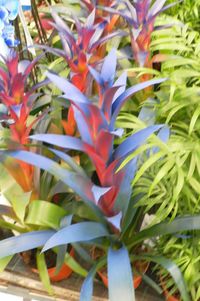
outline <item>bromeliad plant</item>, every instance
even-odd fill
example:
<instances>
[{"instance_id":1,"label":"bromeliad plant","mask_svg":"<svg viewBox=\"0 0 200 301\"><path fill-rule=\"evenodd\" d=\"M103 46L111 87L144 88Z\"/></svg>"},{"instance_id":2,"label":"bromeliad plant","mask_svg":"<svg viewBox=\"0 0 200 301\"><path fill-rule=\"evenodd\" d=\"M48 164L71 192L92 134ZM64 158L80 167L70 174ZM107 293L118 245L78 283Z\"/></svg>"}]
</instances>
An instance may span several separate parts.
<instances>
[{"instance_id":1,"label":"bromeliad plant","mask_svg":"<svg viewBox=\"0 0 200 301\"><path fill-rule=\"evenodd\" d=\"M107 8L101 8L112 13L117 13L121 16L126 20L128 24L130 29L131 43L133 54L133 56L139 67L143 67L152 68L153 57L151 59L151 53L150 49L151 37L152 33L156 30L155 22L158 15L162 12L175 5L174 3L164 6L167 0L163 1L158 0L153 2L152 0L137 0L132 2L128 1L122 1L123 8L120 8L118 11L113 9Z\"/></svg>"},{"instance_id":2,"label":"bromeliad plant","mask_svg":"<svg viewBox=\"0 0 200 301\"><path fill-rule=\"evenodd\" d=\"M2 105L1 122L4 126L3 129L9 128L8 138L4 141L13 148L13 147L26 150L30 148L25 145L29 143L29 135L33 127L36 123L43 115L38 116L31 116L31 112L35 103L35 102L39 95L34 91L44 84L44 81L30 88L29 86L29 81L30 75L36 63L40 57L39 57L31 62L25 61L20 61L17 52L9 48L6 55L3 59L4 63L0 69L0 102ZM34 189L33 184L33 179L34 171L33 167L25 163L11 160L5 164L7 168L26 193Z\"/></svg>"},{"instance_id":3,"label":"bromeliad plant","mask_svg":"<svg viewBox=\"0 0 200 301\"><path fill-rule=\"evenodd\" d=\"M135 78L135 72L141 72L140 82L148 80L152 78L152 74L155 74L153 69L156 68L160 69L160 64L166 59L165 55L159 53L159 51L153 52L151 48L152 36L153 32L155 34L158 29L160 30L172 26L170 25L165 25L157 26L156 23L157 18L160 14L176 4L176 2L171 4L165 5L166 1L139 0L133 1L120 1L120 5L114 8L102 7L102 9L113 14L117 14L121 16L127 23L129 28L130 36L130 40L132 51L132 55L136 64L136 68L130 65L130 70L129 77L132 73ZM152 88L150 87L143 92L143 98L139 98L143 101L148 97L153 97ZM130 57L130 53L128 53L128 57Z\"/></svg>"},{"instance_id":4,"label":"bromeliad plant","mask_svg":"<svg viewBox=\"0 0 200 301\"><path fill-rule=\"evenodd\" d=\"M107 22L107 24L105 28L104 33L112 32L119 18L118 14L117 14L113 16L107 12L100 9L98 8L101 6L108 8L113 8L117 6L118 1L108 0L96 0L98 1L92 0L83 0L81 1L90 13L94 10L95 10L95 19L94 23L96 24L101 23L101 22L106 20Z\"/></svg>"},{"instance_id":5,"label":"bromeliad plant","mask_svg":"<svg viewBox=\"0 0 200 301\"><path fill-rule=\"evenodd\" d=\"M112 51L105 60L100 73L90 67L91 74L95 79L99 87L99 95L91 100L71 83L55 74L48 72L46 76L64 92L62 96L62 104L66 107L68 100L73 107L80 137L73 137L65 135L45 134L37 134L30 137L35 140L43 142L54 157L54 160L46 156L23 150L1 150L0 157L2 162L6 162L11 157L38 167L48 172L65 184L78 195L72 202L65 201L67 212L65 219L69 222L61 222L60 226L53 230L48 230L28 232L17 237L9 238L0 242L0 258L44 245L43 252L49 249L59 247L61 262L66 249L61 248L69 244L80 243L84 246L93 245L103 249L106 255L94 263L84 282L81 292L80 300L92 300L93 279L97 271L107 263L108 271L109 297L111 301L122 300L135 300L130 261L141 260L152 261L162 264L172 275L182 295L184 301L190 300L179 270L174 264L167 260L159 257L143 254L141 248L138 256L138 248L145 239L195 228L199 228L199 216L180 218L170 223L166 222L144 230L140 231L140 223L133 203L131 182L137 168L137 157L130 161L124 167L119 169L121 164L131 152L136 151L146 140L152 134L161 130L164 125L153 125L135 133L121 143L118 147L114 147L115 135L122 135L122 130L115 128L115 121L122 106L136 92L153 84L161 84L165 79L155 79L126 89L126 74L122 74L118 80L114 82L116 65L116 58L115 51ZM97 180L94 184L92 178L69 156L69 150L81 151L86 153L93 164L93 170L96 174ZM83 207L82 217L78 216L76 208L80 203ZM79 248L79 254L86 258L84 250ZM52 224L47 224L46 228L52 228Z\"/></svg>"},{"instance_id":6,"label":"bromeliad plant","mask_svg":"<svg viewBox=\"0 0 200 301\"><path fill-rule=\"evenodd\" d=\"M55 54L60 55L65 59L67 63L70 68L70 72L71 82L81 91L87 94L91 92L92 86L92 78L90 74L88 66L94 66L98 64L104 57L103 53L100 50L103 45L110 39L114 37L119 34L119 32L115 32L111 34L105 34L105 29L107 25L107 21L103 20L97 24L95 24L95 18L96 10L94 9L86 20L84 25L77 19L75 19L76 31L76 35L70 30L68 26L58 15L54 13L52 14L55 22L54 25L55 28L58 32L63 46L63 50L55 49L51 49ZM63 120L63 125L66 133L70 135L74 135L76 127L72 108L70 108L68 114L68 118L67 122Z\"/></svg>"}]
</instances>

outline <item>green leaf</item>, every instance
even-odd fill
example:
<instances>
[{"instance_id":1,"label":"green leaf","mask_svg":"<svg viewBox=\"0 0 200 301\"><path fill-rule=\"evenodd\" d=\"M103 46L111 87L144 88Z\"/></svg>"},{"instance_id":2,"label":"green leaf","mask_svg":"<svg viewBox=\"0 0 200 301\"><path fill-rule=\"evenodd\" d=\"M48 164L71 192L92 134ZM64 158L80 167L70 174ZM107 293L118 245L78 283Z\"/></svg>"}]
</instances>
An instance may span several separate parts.
<instances>
[{"instance_id":1,"label":"green leaf","mask_svg":"<svg viewBox=\"0 0 200 301\"><path fill-rule=\"evenodd\" d=\"M176 217L172 222L163 222L143 230L140 232L134 235L134 237L127 242L130 246L134 245L146 239L161 236L168 234L171 234L184 231L199 230L200 230L200 215L195 215L197 216Z\"/></svg>"},{"instance_id":2,"label":"green leaf","mask_svg":"<svg viewBox=\"0 0 200 301\"><path fill-rule=\"evenodd\" d=\"M15 194L14 192L10 198L10 201L17 216L20 220L22 222L24 222L24 219L27 205L29 204L31 195L31 192L24 192L20 194Z\"/></svg>"},{"instance_id":3,"label":"green leaf","mask_svg":"<svg viewBox=\"0 0 200 301\"><path fill-rule=\"evenodd\" d=\"M160 151L156 153L149 157L142 166L137 172L134 179L133 184L135 184L141 177L145 172L147 170L156 162L161 158L163 157L163 152Z\"/></svg>"},{"instance_id":4,"label":"green leaf","mask_svg":"<svg viewBox=\"0 0 200 301\"><path fill-rule=\"evenodd\" d=\"M64 259L65 264L69 266L74 272L83 277L86 277L88 273L86 269L84 269L72 256L71 257L69 253L66 253L65 256L65 261Z\"/></svg>"},{"instance_id":5,"label":"green leaf","mask_svg":"<svg viewBox=\"0 0 200 301\"><path fill-rule=\"evenodd\" d=\"M39 271L40 278L45 288L50 295L53 295L54 293L53 289L52 289L48 272L45 260L45 257L43 253L39 253L41 252L38 250L36 255L38 271Z\"/></svg>"},{"instance_id":6,"label":"green leaf","mask_svg":"<svg viewBox=\"0 0 200 301\"><path fill-rule=\"evenodd\" d=\"M5 258L0 258L0 272L3 272L4 270L7 266L13 257L12 254L11 256L3 257Z\"/></svg>"},{"instance_id":7,"label":"green leaf","mask_svg":"<svg viewBox=\"0 0 200 301\"><path fill-rule=\"evenodd\" d=\"M19 226L14 223L13 224L10 222L8 222L2 219L0 219L0 227L5 229L14 230L20 233L23 233L27 231L26 229Z\"/></svg>"},{"instance_id":8,"label":"green leaf","mask_svg":"<svg viewBox=\"0 0 200 301\"><path fill-rule=\"evenodd\" d=\"M184 179L185 181L184 173L182 169L183 168L178 167L177 171L178 173L177 182L173 190L173 199L177 199L182 190L184 186Z\"/></svg>"},{"instance_id":9,"label":"green leaf","mask_svg":"<svg viewBox=\"0 0 200 301\"><path fill-rule=\"evenodd\" d=\"M155 187L163 178L164 177L165 177L174 165L174 164L173 160L167 160L167 161L158 172L151 185L149 189L149 196L150 196Z\"/></svg>"},{"instance_id":10,"label":"green leaf","mask_svg":"<svg viewBox=\"0 0 200 301\"><path fill-rule=\"evenodd\" d=\"M142 278L146 284L153 288L158 294L162 294L163 291L162 290L157 283L150 278L147 274L142 274L142 276L141 274Z\"/></svg>"},{"instance_id":11,"label":"green leaf","mask_svg":"<svg viewBox=\"0 0 200 301\"><path fill-rule=\"evenodd\" d=\"M198 106L195 111L191 119L189 129L189 134L190 136L193 131L196 123L200 115L200 106Z\"/></svg>"},{"instance_id":12,"label":"green leaf","mask_svg":"<svg viewBox=\"0 0 200 301\"><path fill-rule=\"evenodd\" d=\"M160 256L143 255L141 256L136 256L136 258L152 262L154 262L160 265L166 269L173 278L177 286L182 297L183 301L190 301L190 299L189 295L187 291L186 285L185 283L181 272L177 265L172 261L164 257Z\"/></svg>"},{"instance_id":13,"label":"green leaf","mask_svg":"<svg viewBox=\"0 0 200 301\"><path fill-rule=\"evenodd\" d=\"M26 218L26 223L28 224L41 226L48 227L55 229L59 229L61 219L66 215L67 215L66 211L57 205L46 201L40 200L36 200L30 204L28 214Z\"/></svg>"},{"instance_id":14,"label":"green leaf","mask_svg":"<svg viewBox=\"0 0 200 301\"><path fill-rule=\"evenodd\" d=\"M195 191L199 194L200 194L200 184L198 180L193 177L188 180L188 181L191 186L194 190Z\"/></svg>"}]
</instances>

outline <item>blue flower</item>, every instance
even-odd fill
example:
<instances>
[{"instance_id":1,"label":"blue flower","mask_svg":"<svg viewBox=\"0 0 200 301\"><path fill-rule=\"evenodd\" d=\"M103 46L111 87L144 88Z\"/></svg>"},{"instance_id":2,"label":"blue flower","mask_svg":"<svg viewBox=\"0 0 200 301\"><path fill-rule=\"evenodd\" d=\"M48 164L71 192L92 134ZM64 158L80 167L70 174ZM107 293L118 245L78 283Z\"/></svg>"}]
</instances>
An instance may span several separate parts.
<instances>
[{"instance_id":1,"label":"blue flower","mask_svg":"<svg viewBox=\"0 0 200 301\"><path fill-rule=\"evenodd\" d=\"M13 20L17 17L19 8L19 1L17 0L0 0L0 6L6 9L8 13L8 16L9 20Z\"/></svg>"},{"instance_id":2,"label":"blue flower","mask_svg":"<svg viewBox=\"0 0 200 301\"><path fill-rule=\"evenodd\" d=\"M15 18L17 17L19 8L19 1L17 0L0 0L0 37L2 37L7 46L12 47L14 47L18 45L20 43L16 40L15 39L15 34L14 27L12 23Z\"/></svg>"}]
</instances>

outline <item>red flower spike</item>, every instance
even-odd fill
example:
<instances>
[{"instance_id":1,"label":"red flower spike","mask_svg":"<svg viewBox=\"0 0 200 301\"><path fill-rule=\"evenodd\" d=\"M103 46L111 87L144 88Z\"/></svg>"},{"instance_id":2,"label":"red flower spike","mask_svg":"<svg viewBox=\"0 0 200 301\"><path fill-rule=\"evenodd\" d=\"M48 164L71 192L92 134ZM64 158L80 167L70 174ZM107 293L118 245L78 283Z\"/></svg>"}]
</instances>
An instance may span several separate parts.
<instances>
[{"instance_id":1,"label":"red flower spike","mask_svg":"<svg viewBox=\"0 0 200 301\"><path fill-rule=\"evenodd\" d=\"M119 34L118 32L108 35L104 32L108 21L103 20L99 23L95 25L95 15L96 11L92 10L84 25L80 23L80 21L75 18L75 23L77 34L75 37L74 34L60 17L55 13L52 14L55 22L54 26L57 30L60 36L64 51L63 51L62 55L66 60L70 68L71 72L71 82L81 91L85 93L91 89L92 79L88 66L95 66L100 59L101 61L103 54L101 46L106 43L108 39L113 37ZM68 127L65 121L64 124L64 131L67 127L67 134L74 134L76 130L74 119L73 115L69 111L67 123L68 121L69 125ZM74 129L72 128L74 125Z\"/></svg>"},{"instance_id":2,"label":"red flower spike","mask_svg":"<svg viewBox=\"0 0 200 301\"><path fill-rule=\"evenodd\" d=\"M130 184L135 169L131 162L117 173L117 169L125 158L133 151L143 144L149 136L155 132L160 130L161 125L148 127L125 140L115 151L114 148L114 138L118 133L114 127L115 121L121 107L133 94L155 83L162 83L164 79L159 80L157 79L136 85L126 90L126 77L123 73L118 80L114 83L116 68L116 51L112 50L106 58L99 73L94 69L90 67L90 71L99 86L101 101L91 101L77 88L68 81L52 73L47 73L48 78L55 83L58 88L65 93L62 97L67 99L73 106L75 113L75 119L78 126L81 138L60 135L46 134L31 135L31 139L48 143L64 149L68 149L85 152L91 160L94 166L101 188L106 189L102 195L98 188L93 189L94 196L97 204L104 213L106 217L112 217L119 213L123 208L127 208L127 202L129 201L131 188ZM124 204L119 205L119 199L123 200ZM66 154L62 153L63 160Z\"/></svg>"},{"instance_id":3,"label":"red flower spike","mask_svg":"<svg viewBox=\"0 0 200 301\"><path fill-rule=\"evenodd\" d=\"M37 58L30 63L21 61L20 63L18 55L14 50L10 50L7 57L3 59L5 64L5 69L0 68L0 78L2 82L2 86L0 86L0 102L4 104L7 108L8 112L6 118L12 120L12 122L9 126L11 135L11 141L17 144L9 146L24 150L28 150L28 147L24 146L29 142L29 135L33 125L38 119L37 117L30 125L28 120L33 104L35 97L33 97L33 93L37 86L31 88L31 90L27 86L27 79L29 75L37 61L40 57ZM19 161L18 164L18 173L11 171L13 166L11 163L7 164L7 167L24 191L29 191L33 189L32 184L33 174L34 170L32 166L26 163Z\"/></svg>"}]
</instances>

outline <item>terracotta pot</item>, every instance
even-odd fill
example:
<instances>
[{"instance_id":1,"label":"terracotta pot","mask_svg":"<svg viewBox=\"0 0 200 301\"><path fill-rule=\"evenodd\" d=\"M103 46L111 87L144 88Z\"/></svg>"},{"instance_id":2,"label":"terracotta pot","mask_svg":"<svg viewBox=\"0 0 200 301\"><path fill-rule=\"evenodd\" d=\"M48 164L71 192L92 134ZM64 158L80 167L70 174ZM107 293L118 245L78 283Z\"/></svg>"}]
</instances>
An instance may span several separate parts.
<instances>
[{"instance_id":1,"label":"terracotta pot","mask_svg":"<svg viewBox=\"0 0 200 301\"><path fill-rule=\"evenodd\" d=\"M138 262L137 261L136 265L138 269L142 274L146 273L147 269L148 269L149 263L145 263L147 262L141 264ZM135 275L133 278L133 285L135 289L137 289L141 283L142 281L142 276L140 275ZM99 270L98 274L100 277L105 286L108 288L108 279L107 274L100 271Z\"/></svg>"},{"instance_id":2,"label":"terracotta pot","mask_svg":"<svg viewBox=\"0 0 200 301\"><path fill-rule=\"evenodd\" d=\"M55 267L51 268L48 269L48 273L51 280L51 281L56 282L69 278L73 271L72 270L68 265L64 264L63 265L60 270L58 274L55 274L56 269ZM71 249L70 256L74 257L74 249Z\"/></svg>"},{"instance_id":3,"label":"terracotta pot","mask_svg":"<svg viewBox=\"0 0 200 301\"><path fill-rule=\"evenodd\" d=\"M56 267L54 267L48 268L48 273L51 280L51 281L56 282L61 281L65 279L69 278L73 271L72 270L68 265L64 264L63 264L60 270L57 274L55 274L56 270ZM73 247L69 253L71 257L74 257L75 253ZM37 268L35 268L31 267L32 272L39 274L39 272ZM24 259L24 256L21 257Z\"/></svg>"}]
</instances>

